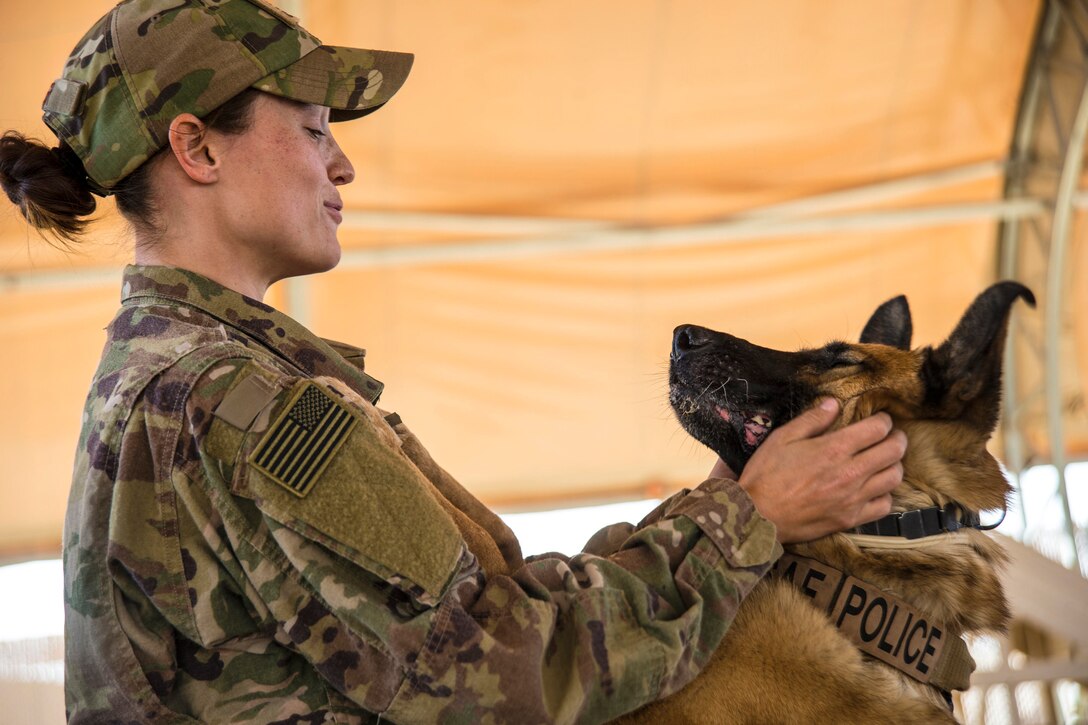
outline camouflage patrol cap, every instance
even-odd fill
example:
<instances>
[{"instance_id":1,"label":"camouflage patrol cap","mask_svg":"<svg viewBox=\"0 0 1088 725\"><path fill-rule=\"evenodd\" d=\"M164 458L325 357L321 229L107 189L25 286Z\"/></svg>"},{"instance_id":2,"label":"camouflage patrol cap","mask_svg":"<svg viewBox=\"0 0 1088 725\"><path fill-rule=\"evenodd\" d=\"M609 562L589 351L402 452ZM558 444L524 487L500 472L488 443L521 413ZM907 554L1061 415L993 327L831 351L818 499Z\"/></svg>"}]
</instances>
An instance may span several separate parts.
<instances>
[{"instance_id":1,"label":"camouflage patrol cap","mask_svg":"<svg viewBox=\"0 0 1088 725\"><path fill-rule=\"evenodd\" d=\"M413 59L412 54L323 45L294 18L263 0L124 0L98 21L71 52L61 78L52 84L43 105L45 123L81 157L92 189L103 196L168 143L168 127L175 116L187 112L203 117L245 89L254 88L294 100L330 107L332 122L364 116L386 103L407 78Z\"/></svg>"}]
</instances>

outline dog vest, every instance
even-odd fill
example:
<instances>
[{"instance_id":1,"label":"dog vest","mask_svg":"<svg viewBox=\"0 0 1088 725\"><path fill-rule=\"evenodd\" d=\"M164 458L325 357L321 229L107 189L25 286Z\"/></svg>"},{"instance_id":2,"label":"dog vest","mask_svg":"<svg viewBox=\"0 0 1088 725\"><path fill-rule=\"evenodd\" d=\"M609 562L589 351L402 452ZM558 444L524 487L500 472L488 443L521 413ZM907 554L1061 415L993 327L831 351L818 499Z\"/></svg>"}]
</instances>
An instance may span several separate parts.
<instances>
[{"instance_id":1,"label":"dog vest","mask_svg":"<svg viewBox=\"0 0 1088 725\"><path fill-rule=\"evenodd\" d=\"M789 581L828 615L832 623L862 651L892 666L916 680L944 691L967 690L975 664L962 638L950 635L944 624L923 613L896 596L823 563L806 557L784 554L774 566L773 575Z\"/></svg>"}]
</instances>

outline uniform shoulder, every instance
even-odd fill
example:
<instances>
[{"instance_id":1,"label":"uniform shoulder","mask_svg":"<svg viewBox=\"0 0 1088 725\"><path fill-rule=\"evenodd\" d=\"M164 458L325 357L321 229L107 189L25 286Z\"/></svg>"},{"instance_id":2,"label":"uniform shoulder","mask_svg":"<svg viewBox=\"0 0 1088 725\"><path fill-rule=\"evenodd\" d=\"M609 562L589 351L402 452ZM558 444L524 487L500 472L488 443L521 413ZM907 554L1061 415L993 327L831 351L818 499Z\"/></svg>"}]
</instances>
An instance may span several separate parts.
<instances>
[{"instance_id":1,"label":"uniform shoulder","mask_svg":"<svg viewBox=\"0 0 1088 725\"><path fill-rule=\"evenodd\" d=\"M266 404L280 391L290 384L294 377L264 358L239 353L236 348L230 356L199 355L185 365L192 368L192 372L187 376L191 383L188 394L188 406L191 411L201 410L210 415L220 408L225 399L237 400L245 397L247 391L252 391L251 398L263 397Z\"/></svg>"}]
</instances>

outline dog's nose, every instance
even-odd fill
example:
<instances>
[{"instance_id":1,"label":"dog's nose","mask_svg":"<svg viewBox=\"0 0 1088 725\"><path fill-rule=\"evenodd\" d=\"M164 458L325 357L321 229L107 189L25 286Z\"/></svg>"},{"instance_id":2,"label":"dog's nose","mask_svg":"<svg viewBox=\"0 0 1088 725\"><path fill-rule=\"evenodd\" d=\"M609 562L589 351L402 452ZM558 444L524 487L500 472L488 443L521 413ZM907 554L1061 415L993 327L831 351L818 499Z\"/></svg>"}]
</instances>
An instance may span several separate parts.
<instances>
[{"instance_id":1,"label":"dog's nose","mask_svg":"<svg viewBox=\"0 0 1088 725\"><path fill-rule=\"evenodd\" d=\"M694 325L682 325L675 328L672 351L672 358L678 359L703 347L711 342L712 330Z\"/></svg>"}]
</instances>

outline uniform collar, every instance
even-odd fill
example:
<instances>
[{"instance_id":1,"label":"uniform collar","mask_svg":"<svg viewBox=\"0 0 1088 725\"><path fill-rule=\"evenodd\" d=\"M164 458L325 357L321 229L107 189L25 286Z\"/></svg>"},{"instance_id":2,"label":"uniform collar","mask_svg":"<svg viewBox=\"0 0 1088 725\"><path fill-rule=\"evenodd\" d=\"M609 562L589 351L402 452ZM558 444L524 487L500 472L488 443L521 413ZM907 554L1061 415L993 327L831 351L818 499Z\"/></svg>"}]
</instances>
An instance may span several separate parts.
<instances>
[{"instance_id":1,"label":"uniform collar","mask_svg":"<svg viewBox=\"0 0 1088 725\"><path fill-rule=\"evenodd\" d=\"M362 396L376 403L384 385L363 372L363 350L343 343L330 343L314 335L305 327L273 307L229 289L203 276L190 271L174 267L129 265L123 271L122 306L146 304L156 301L168 301L197 309L213 317L238 334L258 343L309 377L329 375L345 381Z\"/></svg>"}]
</instances>

